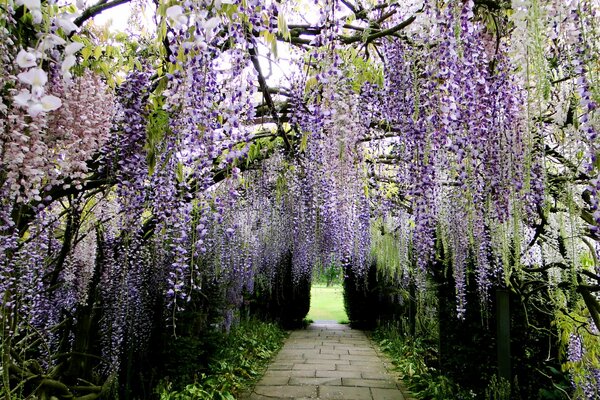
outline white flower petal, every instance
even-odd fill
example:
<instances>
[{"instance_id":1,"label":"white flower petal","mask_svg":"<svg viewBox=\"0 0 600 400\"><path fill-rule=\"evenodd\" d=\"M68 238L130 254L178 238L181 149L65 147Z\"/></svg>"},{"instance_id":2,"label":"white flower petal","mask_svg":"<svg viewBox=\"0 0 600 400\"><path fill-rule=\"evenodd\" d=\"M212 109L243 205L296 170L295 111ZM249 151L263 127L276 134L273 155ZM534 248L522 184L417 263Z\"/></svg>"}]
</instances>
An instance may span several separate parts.
<instances>
[{"instance_id":1,"label":"white flower petal","mask_svg":"<svg viewBox=\"0 0 600 400\"><path fill-rule=\"evenodd\" d=\"M40 10L41 8L41 1L39 0L23 0L22 3L23 4L30 10Z\"/></svg>"},{"instance_id":2,"label":"white flower petal","mask_svg":"<svg viewBox=\"0 0 600 400\"><path fill-rule=\"evenodd\" d=\"M29 52L23 49L21 49L17 55L16 60L17 64L22 68L27 68L36 66L36 56L33 52Z\"/></svg>"},{"instance_id":3,"label":"white flower petal","mask_svg":"<svg viewBox=\"0 0 600 400\"><path fill-rule=\"evenodd\" d=\"M17 105L24 107L28 106L29 102L31 98L31 93L27 90L22 90L19 94L13 97L13 99Z\"/></svg>"},{"instance_id":4,"label":"white flower petal","mask_svg":"<svg viewBox=\"0 0 600 400\"><path fill-rule=\"evenodd\" d=\"M56 18L55 21L56 25L60 27L66 35L70 35L74 31L78 30L78 27L73 21L68 18L63 17L61 18Z\"/></svg>"},{"instance_id":5,"label":"white flower petal","mask_svg":"<svg viewBox=\"0 0 600 400\"><path fill-rule=\"evenodd\" d=\"M71 42L73 43L69 43L65 48L65 54L68 55L72 55L76 53L84 47L84 44L80 42Z\"/></svg>"},{"instance_id":6,"label":"white flower petal","mask_svg":"<svg viewBox=\"0 0 600 400\"><path fill-rule=\"evenodd\" d=\"M31 90L33 98L38 99L42 96L44 95L45 90L44 86L32 86Z\"/></svg>"},{"instance_id":7,"label":"white flower petal","mask_svg":"<svg viewBox=\"0 0 600 400\"><path fill-rule=\"evenodd\" d=\"M179 25L177 26L182 26L186 24L188 20L186 15L181 14L183 15L180 15L176 21L176 23Z\"/></svg>"},{"instance_id":8,"label":"white flower petal","mask_svg":"<svg viewBox=\"0 0 600 400\"><path fill-rule=\"evenodd\" d=\"M203 27L208 31L213 29L219 25L220 23L220 19L217 17L212 17L203 24Z\"/></svg>"},{"instance_id":9,"label":"white flower petal","mask_svg":"<svg viewBox=\"0 0 600 400\"><path fill-rule=\"evenodd\" d=\"M73 55L68 55L63 61L61 65L61 70L63 74L70 71L69 70L76 64L76 57Z\"/></svg>"},{"instance_id":10,"label":"white flower petal","mask_svg":"<svg viewBox=\"0 0 600 400\"><path fill-rule=\"evenodd\" d=\"M181 6L177 5L169 7L166 11L166 16L169 18L173 19L177 19L183 12L183 10Z\"/></svg>"},{"instance_id":11,"label":"white flower petal","mask_svg":"<svg viewBox=\"0 0 600 400\"><path fill-rule=\"evenodd\" d=\"M174 28L179 28L183 26L187 23L187 16L183 12L183 8L178 5L169 7L166 11L166 14Z\"/></svg>"},{"instance_id":12,"label":"white flower petal","mask_svg":"<svg viewBox=\"0 0 600 400\"><path fill-rule=\"evenodd\" d=\"M51 95L46 95L41 98L41 104L43 108L44 111L52 111L57 109L61 107L62 103L61 99L55 96Z\"/></svg>"},{"instance_id":13,"label":"white flower petal","mask_svg":"<svg viewBox=\"0 0 600 400\"><path fill-rule=\"evenodd\" d=\"M60 45L65 45L66 41L60 37L56 35L52 34L48 34L43 37L43 38L40 43L39 47L41 51L45 52L45 51L53 49L55 46Z\"/></svg>"},{"instance_id":14,"label":"white flower petal","mask_svg":"<svg viewBox=\"0 0 600 400\"><path fill-rule=\"evenodd\" d=\"M37 102L31 104L28 109L28 114L33 117L35 117L41 113L44 112L43 106L41 103L37 103Z\"/></svg>"},{"instance_id":15,"label":"white flower petal","mask_svg":"<svg viewBox=\"0 0 600 400\"><path fill-rule=\"evenodd\" d=\"M40 9L33 9L35 10L31 10L31 13L34 24L40 24L42 21L43 17Z\"/></svg>"},{"instance_id":16,"label":"white flower petal","mask_svg":"<svg viewBox=\"0 0 600 400\"><path fill-rule=\"evenodd\" d=\"M34 86L44 86L47 82L47 75L45 71L40 68L33 68L25 72L18 74L18 79L23 83L28 84Z\"/></svg>"}]
</instances>

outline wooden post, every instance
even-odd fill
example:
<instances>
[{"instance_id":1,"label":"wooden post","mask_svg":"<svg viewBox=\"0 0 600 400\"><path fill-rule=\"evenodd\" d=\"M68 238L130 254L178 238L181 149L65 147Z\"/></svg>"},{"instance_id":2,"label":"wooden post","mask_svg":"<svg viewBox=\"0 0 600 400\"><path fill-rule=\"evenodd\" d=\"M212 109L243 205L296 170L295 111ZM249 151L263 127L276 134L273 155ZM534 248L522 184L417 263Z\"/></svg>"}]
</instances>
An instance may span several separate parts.
<instances>
[{"instance_id":1,"label":"wooden post","mask_svg":"<svg viewBox=\"0 0 600 400\"><path fill-rule=\"evenodd\" d=\"M510 333L510 317L509 300L510 292L506 289L496 289L496 313L497 335L497 345L498 373L500 378L504 378L510 383L512 382L511 371Z\"/></svg>"}]
</instances>

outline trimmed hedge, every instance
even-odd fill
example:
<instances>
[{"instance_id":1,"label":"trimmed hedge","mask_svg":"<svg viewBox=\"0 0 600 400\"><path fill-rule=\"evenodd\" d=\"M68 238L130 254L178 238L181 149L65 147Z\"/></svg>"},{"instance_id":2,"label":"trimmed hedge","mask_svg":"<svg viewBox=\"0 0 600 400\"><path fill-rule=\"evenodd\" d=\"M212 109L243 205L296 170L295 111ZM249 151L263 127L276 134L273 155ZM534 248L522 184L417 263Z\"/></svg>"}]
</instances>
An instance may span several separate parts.
<instances>
[{"instance_id":1,"label":"trimmed hedge","mask_svg":"<svg viewBox=\"0 0 600 400\"><path fill-rule=\"evenodd\" d=\"M378 276L377 271L376 263L374 260L364 275L357 275L355 271L349 265L344 268L345 273L344 280L344 305L350 324L353 328L366 329L370 330L375 328L379 320L394 320L404 313L404 307L397 301L398 291L397 285L393 285L387 277L382 276Z\"/></svg>"},{"instance_id":2,"label":"trimmed hedge","mask_svg":"<svg viewBox=\"0 0 600 400\"><path fill-rule=\"evenodd\" d=\"M256 282L254 291L248 300L248 304L251 315L255 315L267 320L275 321L281 324L284 328L289 329L301 327L310 307L310 294L311 282L310 277L293 277L291 254L288 254L282 261L276 270L274 276L270 281Z\"/></svg>"}]
</instances>

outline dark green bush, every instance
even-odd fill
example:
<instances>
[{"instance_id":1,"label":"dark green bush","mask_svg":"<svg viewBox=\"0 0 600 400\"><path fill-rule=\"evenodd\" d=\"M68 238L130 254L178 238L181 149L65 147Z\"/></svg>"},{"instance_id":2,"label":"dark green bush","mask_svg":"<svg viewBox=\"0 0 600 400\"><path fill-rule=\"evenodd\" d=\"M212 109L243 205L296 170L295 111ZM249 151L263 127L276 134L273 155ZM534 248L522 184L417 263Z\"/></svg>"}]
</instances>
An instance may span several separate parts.
<instances>
[{"instance_id":1,"label":"dark green bush","mask_svg":"<svg viewBox=\"0 0 600 400\"><path fill-rule=\"evenodd\" d=\"M439 346L439 367L443 375L450 378L462 387L468 388L482 398L498 371L495 287L490 288L490 297L487 304L482 304L477 292L474 273L469 272L467 283L467 310L462 320L456 316L456 291L451 277L439 275L435 277L437 281L438 317L440 337ZM555 331L551 324L551 315L546 307L551 302L547 295L542 293L525 301L514 290L509 293L510 305L510 335L512 388L511 399L517 400L532 399L566 399L566 393L570 390L568 381L561 370L558 355L558 339ZM515 277L513 284L518 287L519 283Z\"/></svg>"},{"instance_id":2,"label":"dark green bush","mask_svg":"<svg viewBox=\"0 0 600 400\"><path fill-rule=\"evenodd\" d=\"M235 399L237 394L245 390L257 379L272 357L280 348L286 335L284 331L274 323L267 323L254 319L243 320L239 325L232 328L229 334L211 334L204 342L209 351L203 350L197 347L200 341L195 342L181 341L173 347L178 350L174 357L182 356L180 362L184 364L191 354L185 355L186 350L191 351L199 351L204 354L205 364L201 365L193 363L197 368L191 380L189 374L192 365L182 365L186 372L184 376L169 377L162 380L156 390L161 400L174 400ZM184 378L189 380L182 384Z\"/></svg>"},{"instance_id":3,"label":"dark green bush","mask_svg":"<svg viewBox=\"0 0 600 400\"><path fill-rule=\"evenodd\" d=\"M263 319L279 322L285 329L291 329L301 327L304 319L308 313L310 306L310 292L311 284L310 277L303 276L299 277L293 276L291 254L288 254L278 266L272 279L265 278L256 281L254 291L248 298L248 305L250 314L255 315Z\"/></svg>"},{"instance_id":4,"label":"dark green bush","mask_svg":"<svg viewBox=\"0 0 600 400\"><path fill-rule=\"evenodd\" d=\"M398 328L391 325L385 325L375 330L372 337L382 350L389 355L400 377L415 397L421 400L446 400L450 399L461 400L473 400L477 397L469 391L461 388L449 378L441 374L439 370L430 365L434 363L431 356L436 354L435 348L419 338L413 338L400 335Z\"/></svg>"},{"instance_id":5,"label":"dark green bush","mask_svg":"<svg viewBox=\"0 0 600 400\"><path fill-rule=\"evenodd\" d=\"M399 317L403 308L398 300L399 291L398 286L391 283L388 277L383 275L378 276L375 260L363 276L359 275L349 266L345 267L344 288L344 305L350 324L353 328L366 329L374 329L379 321L386 321L393 320Z\"/></svg>"}]
</instances>

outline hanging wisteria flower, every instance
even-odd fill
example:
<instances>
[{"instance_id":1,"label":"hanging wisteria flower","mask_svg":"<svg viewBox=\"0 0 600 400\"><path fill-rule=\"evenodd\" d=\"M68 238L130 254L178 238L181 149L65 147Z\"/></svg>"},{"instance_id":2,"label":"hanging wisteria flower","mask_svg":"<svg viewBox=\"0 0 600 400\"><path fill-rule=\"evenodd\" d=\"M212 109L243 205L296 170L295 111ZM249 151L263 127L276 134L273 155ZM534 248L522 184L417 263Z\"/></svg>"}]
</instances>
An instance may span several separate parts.
<instances>
[{"instance_id":1,"label":"hanging wisteria flower","mask_svg":"<svg viewBox=\"0 0 600 400\"><path fill-rule=\"evenodd\" d=\"M63 46L67 44L66 40L59 36L55 34L51 33L47 33L41 35L40 41L38 47L39 51L45 53L52 50L58 46Z\"/></svg>"},{"instance_id":2,"label":"hanging wisteria flower","mask_svg":"<svg viewBox=\"0 0 600 400\"><path fill-rule=\"evenodd\" d=\"M68 319L47 342L48 362L69 364L83 341L108 361L90 357L94 375L133 376L130 360L163 327L160 321L175 322L180 312L192 304L200 310L206 301L221 300L217 310L202 309L208 315L219 314L226 329L237 320L246 294L260 285L275 285L273 278L285 268L294 282L309 280L316 267L335 264L364 274L372 258L391 265L396 284L429 290L429 276L455 284L456 312L459 318L471 315L467 299L476 289L485 308L491 287L509 285L524 258L518 249L536 241L540 230L527 225L567 207L599 222L597 169L597 87L591 67L595 52L584 47L594 13L582 11L590 1L513 1L520 35L534 32L539 43L524 42L523 48L541 56L538 60L510 57L506 48L521 37L497 38L473 12L482 1L427 2L416 17L425 20L417 29L380 37L403 20L403 2L380 2L357 18L379 21L357 36L344 30L353 21L338 0L324 0L317 24L300 37L292 37L303 73L293 78L290 88L266 88L259 60L272 58L263 39L274 45L284 34L286 2L253 0L204 0L161 3L162 51L143 47L145 41L108 46L102 58L89 55L73 77L71 73L91 29L75 36L77 14L53 1L15 0L20 12L0 17L0 130L0 299L11 297L3 306L17 317L21 338L27 338L28 323L47 332L64 318ZM564 55L565 84L563 113L536 115L554 96L543 28L554 11L558 13L550 42L582 45ZM109 62L149 55L140 67L123 66L123 83L114 91L86 67L102 70L114 49L132 50ZM592 193L582 204L546 206L545 174L553 181L567 181L571 175L591 186L574 185L569 197ZM570 231L568 237L596 234L574 223L542 232L539 258L529 257L530 270L552 259L545 247L560 248L558 230ZM570 362L580 364L596 353L584 351L585 337L571 337ZM571 248L557 262L573 262L571 281L590 257ZM566 149L569 160L559 167L547 168L546 148ZM553 290L561 290L562 269L554 266L543 280ZM593 365L582 378L588 398L600 372ZM540 84L515 79L521 63ZM575 126L547 133L552 118ZM561 31L566 16L556 10L573 12L567 32ZM16 38L6 33L15 26L28 28ZM78 329L89 315L94 329ZM382 62L363 55L375 48ZM579 290L571 290L568 303L576 303ZM589 16L581 21L575 9ZM387 258L375 253L388 250Z\"/></svg>"},{"instance_id":3,"label":"hanging wisteria flower","mask_svg":"<svg viewBox=\"0 0 600 400\"><path fill-rule=\"evenodd\" d=\"M40 68L32 68L27 71L21 73L17 76L20 81L26 84L31 85L31 91L34 96L39 96L43 95L44 91L44 87L48 81L48 77L46 72Z\"/></svg>"},{"instance_id":4,"label":"hanging wisteria flower","mask_svg":"<svg viewBox=\"0 0 600 400\"><path fill-rule=\"evenodd\" d=\"M53 95L45 95L45 86L48 80L47 73L43 70L39 68L32 68L27 71L19 74L18 79L22 82L31 86L31 91L23 89L13 98L16 104L28 110L29 115L36 116L40 114L58 109L62 103L60 99Z\"/></svg>"},{"instance_id":5,"label":"hanging wisteria flower","mask_svg":"<svg viewBox=\"0 0 600 400\"><path fill-rule=\"evenodd\" d=\"M80 28L74 23L74 19L78 17L81 13L61 13L54 18L54 23L62 30L65 35L70 35Z\"/></svg>"},{"instance_id":6,"label":"hanging wisteria flower","mask_svg":"<svg viewBox=\"0 0 600 400\"><path fill-rule=\"evenodd\" d=\"M172 25L176 29L180 29L186 26L187 22L188 22L188 18L185 14L182 6L178 5L170 6L166 11L166 15Z\"/></svg>"},{"instance_id":7,"label":"hanging wisteria flower","mask_svg":"<svg viewBox=\"0 0 600 400\"><path fill-rule=\"evenodd\" d=\"M72 67L77 63L77 59L75 54L84 47L84 44L79 42L73 42L65 46L64 54L64 58L61 64L61 70L63 77L63 79L68 80L73 76L70 71Z\"/></svg>"},{"instance_id":8,"label":"hanging wisteria flower","mask_svg":"<svg viewBox=\"0 0 600 400\"><path fill-rule=\"evenodd\" d=\"M15 3L18 6L24 5L31 13L33 20L34 24L40 24L42 21L41 1L39 0L16 0Z\"/></svg>"},{"instance_id":9,"label":"hanging wisteria flower","mask_svg":"<svg viewBox=\"0 0 600 400\"><path fill-rule=\"evenodd\" d=\"M61 99L53 95L49 95L35 96L24 88L21 92L13 98L16 104L24 108L27 108L28 114L34 117L38 116L39 114L49 112L57 109L61 107L62 103Z\"/></svg>"},{"instance_id":10,"label":"hanging wisteria flower","mask_svg":"<svg viewBox=\"0 0 600 400\"><path fill-rule=\"evenodd\" d=\"M65 46L64 54L68 56L76 54L76 53L84 47L84 44L80 42L72 42Z\"/></svg>"},{"instance_id":11,"label":"hanging wisteria flower","mask_svg":"<svg viewBox=\"0 0 600 400\"><path fill-rule=\"evenodd\" d=\"M26 68L35 67L38 59L40 55L35 52L34 50L30 49L28 51L21 49L17 55L16 61L19 66L24 69Z\"/></svg>"}]
</instances>

